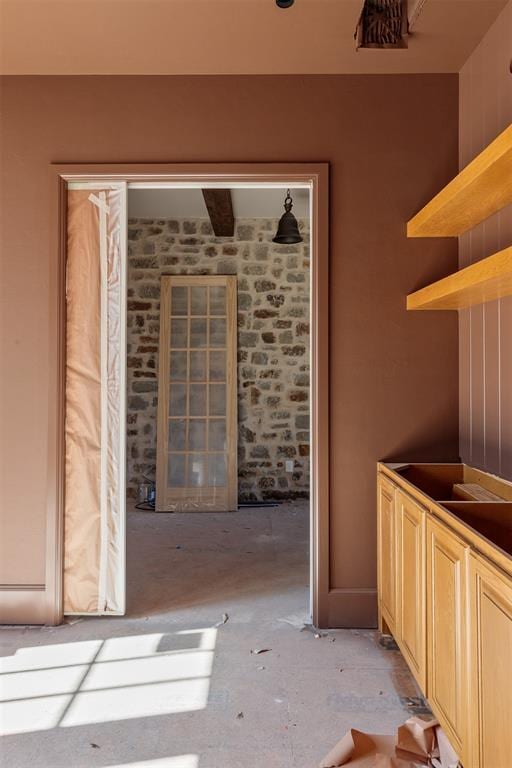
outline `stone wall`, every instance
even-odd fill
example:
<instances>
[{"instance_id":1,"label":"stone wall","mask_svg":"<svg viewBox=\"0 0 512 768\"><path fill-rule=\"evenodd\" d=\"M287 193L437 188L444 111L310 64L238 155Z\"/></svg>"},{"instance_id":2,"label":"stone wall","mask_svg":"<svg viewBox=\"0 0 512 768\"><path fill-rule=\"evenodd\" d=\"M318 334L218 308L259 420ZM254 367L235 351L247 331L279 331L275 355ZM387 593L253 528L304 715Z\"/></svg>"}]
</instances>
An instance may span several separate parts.
<instances>
[{"instance_id":1,"label":"stone wall","mask_svg":"<svg viewBox=\"0 0 512 768\"><path fill-rule=\"evenodd\" d=\"M239 501L301 498L309 495L309 236L307 220L298 222L305 242L295 245L278 245L271 242L278 220L256 219L238 219L234 238L218 238L214 236L208 219L176 220L129 219L128 321L127 482L129 495L133 496L144 475L154 478L156 457L156 424L160 281L161 275L184 274L236 274L238 278L238 441ZM286 459L293 459L293 473L286 473Z\"/></svg>"}]
</instances>

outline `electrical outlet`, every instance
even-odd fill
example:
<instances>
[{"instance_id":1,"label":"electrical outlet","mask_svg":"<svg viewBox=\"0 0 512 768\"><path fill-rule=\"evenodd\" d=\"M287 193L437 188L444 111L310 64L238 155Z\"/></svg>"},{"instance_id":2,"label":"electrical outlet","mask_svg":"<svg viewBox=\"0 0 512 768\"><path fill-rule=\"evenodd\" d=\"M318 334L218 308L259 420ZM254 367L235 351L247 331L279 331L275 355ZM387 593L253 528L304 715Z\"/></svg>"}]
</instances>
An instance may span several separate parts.
<instances>
[{"instance_id":1,"label":"electrical outlet","mask_svg":"<svg viewBox=\"0 0 512 768\"><path fill-rule=\"evenodd\" d=\"M293 473L294 469L294 461L292 460L286 460L285 464L286 466L286 473Z\"/></svg>"}]
</instances>

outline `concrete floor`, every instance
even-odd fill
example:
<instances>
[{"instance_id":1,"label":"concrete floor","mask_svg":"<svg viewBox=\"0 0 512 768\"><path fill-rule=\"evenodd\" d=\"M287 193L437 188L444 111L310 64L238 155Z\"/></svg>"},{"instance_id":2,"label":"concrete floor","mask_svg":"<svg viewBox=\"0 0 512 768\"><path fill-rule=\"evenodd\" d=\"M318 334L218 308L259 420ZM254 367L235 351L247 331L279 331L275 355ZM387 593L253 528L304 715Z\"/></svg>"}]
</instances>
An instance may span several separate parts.
<instances>
[{"instance_id":1,"label":"concrete floor","mask_svg":"<svg viewBox=\"0 0 512 768\"><path fill-rule=\"evenodd\" d=\"M90 768L111 766L155 768L312 768L349 727L389 734L413 712L405 698L420 695L399 651L380 648L376 631L346 630L322 632L320 638L305 628L308 593L308 511L304 503L228 514L162 514L130 512L128 528L128 612L124 618L88 618L56 628L4 628L0 633L4 671L3 696L12 701L0 720L7 734L0 749L0 765L12 768ZM270 649L258 655L250 651Z\"/></svg>"}]
</instances>

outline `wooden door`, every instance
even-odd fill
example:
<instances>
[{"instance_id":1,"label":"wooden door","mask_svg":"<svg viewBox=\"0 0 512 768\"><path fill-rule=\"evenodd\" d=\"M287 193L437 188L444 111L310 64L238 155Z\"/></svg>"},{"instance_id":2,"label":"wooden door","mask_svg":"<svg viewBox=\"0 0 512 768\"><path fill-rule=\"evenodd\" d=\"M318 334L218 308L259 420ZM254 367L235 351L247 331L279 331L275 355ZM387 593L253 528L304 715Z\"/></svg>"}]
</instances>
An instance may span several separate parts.
<instances>
[{"instance_id":1,"label":"wooden door","mask_svg":"<svg viewBox=\"0 0 512 768\"><path fill-rule=\"evenodd\" d=\"M380 474L377 482L378 494L378 584L379 606L379 626L381 631L389 630L394 635L396 616L396 573L397 561L396 554L397 538L395 508L395 486Z\"/></svg>"},{"instance_id":2,"label":"wooden door","mask_svg":"<svg viewBox=\"0 0 512 768\"><path fill-rule=\"evenodd\" d=\"M418 682L422 690L426 690L426 632L425 569L425 510L401 491L397 489L396 494L398 538L398 578L397 627L396 638L401 650Z\"/></svg>"},{"instance_id":3,"label":"wooden door","mask_svg":"<svg viewBox=\"0 0 512 768\"><path fill-rule=\"evenodd\" d=\"M157 511L182 511L235 510L237 506L237 439L236 308L236 276L165 276L161 281L157 463Z\"/></svg>"},{"instance_id":4,"label":"wooden door","mask_svg":"<svg viewBox=\"0 0 512 768\"><path fill-rule=\"evenodd\" d=\"M468 547L442 523L431 518L427 519L427 623L428 699L453 745L465 764L470 765L464 760L468 694L466 620L466 562Z\"/></svg>"},{"instance_id":5,"label":"wooden door","mask_svg":"<svg viewBox=\"0 0 512 768\"><path fill-rule=\"evenodd\" d=\"M472 754L468 764L475 768L510 768L512 764L512 590L511 579L478 555L471 552L469 560L470 632L471 680L470 703L470 715L472 746Z\"/></svg>"}]
</instances>

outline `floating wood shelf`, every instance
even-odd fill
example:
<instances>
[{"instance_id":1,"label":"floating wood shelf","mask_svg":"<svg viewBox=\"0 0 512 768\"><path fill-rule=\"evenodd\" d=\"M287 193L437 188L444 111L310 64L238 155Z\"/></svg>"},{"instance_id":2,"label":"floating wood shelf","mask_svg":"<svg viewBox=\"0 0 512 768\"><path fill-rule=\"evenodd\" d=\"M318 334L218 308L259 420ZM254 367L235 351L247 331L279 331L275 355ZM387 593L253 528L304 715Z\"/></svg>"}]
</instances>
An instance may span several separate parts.
<instances>
[{"instance_id":1,"label":"floating wood shelf","mask_svg":"<svg viewBox=\"0 0 512 768\"><path fill-rule=\"evenodd\" d=\"M512 202L512 123L422 209L407 223L407 237L436 237L457 236L471 228L508 204Z\"/></svg>"},{"instance_id":2,"label":"floating wood shelf","mask_svg":"<svg viewBox=\"0 0 512 768\"><path fill-rule=\"evenodd\" d=\"M407 296L407 310L425 310L458 309L512 295L512 246L511 246L413 293Z\"/></svg>"}]
</instances>

